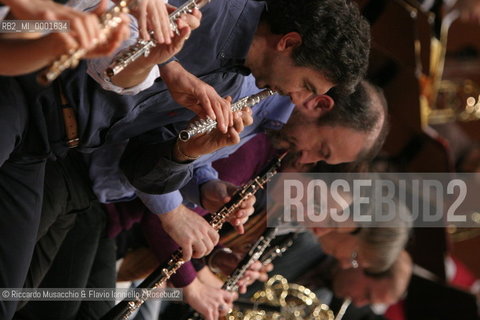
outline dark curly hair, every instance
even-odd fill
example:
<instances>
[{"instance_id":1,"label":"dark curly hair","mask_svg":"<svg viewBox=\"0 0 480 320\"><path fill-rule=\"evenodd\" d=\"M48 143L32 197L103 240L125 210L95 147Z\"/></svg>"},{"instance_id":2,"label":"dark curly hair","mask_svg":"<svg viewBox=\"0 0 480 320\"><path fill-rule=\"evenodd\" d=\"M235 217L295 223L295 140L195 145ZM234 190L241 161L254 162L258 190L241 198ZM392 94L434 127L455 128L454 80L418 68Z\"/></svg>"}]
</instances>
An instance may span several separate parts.
<instances>
[{"instance_id":1,"label":"dark curly hair","mask_svg":"<svg viewBox=\"0 0 480 320\"><path fill-rule=\"evenodd\" d=\"M263 13L262 21L268 24L272 33L277 34L285 34L291 32L298 32L302 37L302 44L293 51L293 59L298 66L308 67L322 72L332 82L351 90L364 77L367 68L370 44L370 34L369 25L365 19L361 16L357 5L343 0L267 0L267 10Z\"/></svg>"}]
</instances>

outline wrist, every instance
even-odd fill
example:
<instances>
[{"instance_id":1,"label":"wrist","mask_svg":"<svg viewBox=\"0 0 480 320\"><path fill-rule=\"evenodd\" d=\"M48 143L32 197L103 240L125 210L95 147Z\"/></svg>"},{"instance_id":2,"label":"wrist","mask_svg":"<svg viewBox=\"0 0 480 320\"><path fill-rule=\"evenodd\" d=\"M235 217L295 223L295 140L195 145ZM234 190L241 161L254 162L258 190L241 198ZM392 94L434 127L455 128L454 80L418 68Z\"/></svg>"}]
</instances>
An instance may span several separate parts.
<instances>
[{"instance_id":1,"label":"wrist","mask_svg":"<svg viewBox=\"0 0 480 320\"><path fill-rule=\"evenodd\" d=\"M198 159L200 155L191 154L188 150L185 150L185 147L187 144L178 140L177 140L174 147L173 153L173 157L175 161L180 162L194 161Z\"/></svg>"},{"instance_id":2,"label":"wrist","mask_svg":"<svg viewBox=\"0 0 480 320\"><path fill-rule=\"evenodd\" d=\"M174 225L175 223L174 219L179 217L183 214L182 205L181 205L170 211L160 214L157 215L160 220L162 225L165 229L170 225Z\"/></svg>"},{"instance_id":3,"label":"wrist","mask_svg":"<svg viewBox=\"0 0 480 320\"><path fill-rule=\"evenodd\" d=\"M180 63L179 63L177 59L175 59L169 63L158 65L161 73L162 75L162 79L167 82L172 79L177 75L184 70Z\"/></svg>"},{"instance_id":4,"label":"wrist","mask_svg":"<svg viewBox=\"0 0 480 320\"><path fill-rule=\"evenodd\" d=\"M175 61L179 61L178 60L175 56L173 56L167 60L166 61L159 64L158 65L159 68L163 68L164 67L168 64Z\"/></svg>"}]
</instances>

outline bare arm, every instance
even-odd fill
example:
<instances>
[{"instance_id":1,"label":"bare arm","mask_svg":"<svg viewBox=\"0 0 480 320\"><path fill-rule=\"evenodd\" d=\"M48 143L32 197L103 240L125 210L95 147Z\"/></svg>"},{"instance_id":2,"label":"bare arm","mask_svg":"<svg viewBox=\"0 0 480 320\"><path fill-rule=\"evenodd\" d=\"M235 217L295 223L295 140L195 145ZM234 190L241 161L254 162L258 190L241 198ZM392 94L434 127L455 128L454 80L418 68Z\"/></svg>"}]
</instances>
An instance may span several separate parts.
<instances>
[{"instance_id":1,"label":"bare arm","mask_svg":"<svg viewBox=\"0 0 480 320\"><path fill-rule=\"evenodd\" d=\"M58 56L66 52L71 48L76 46L76 42L61 33L53 34L37 39L32 40L16 39L4 39L0 40L0 74L6 76L13 76L21 74L33 72L41 68L49 63ZM36 54L32 60L32 52Z\"/></svg>"},{"instance_id":2,"label":"bare arm","mask_svg":"<svg viewBox=\"0 0 480 320\"><path fill-rule=\"evenodd\" d=\"M33 72L51 63L60 56L72 50L82 48L89 50L87 57L93 57L110 54L128 35L127 18L107 37L100 32L100 24L97 16L104 11L106 2L102 1L100 6L92 13L83 13L68 7L56 4L49 0L35 0L27 3L23 0L16 1L7 0L3 2L9 5L12 1L11 14L16 19L34 19L57 20L70 20L71 31L66 33L54 33L34 39L0 39L0 75L13 76Z\"/></svg>"}]
</instances>

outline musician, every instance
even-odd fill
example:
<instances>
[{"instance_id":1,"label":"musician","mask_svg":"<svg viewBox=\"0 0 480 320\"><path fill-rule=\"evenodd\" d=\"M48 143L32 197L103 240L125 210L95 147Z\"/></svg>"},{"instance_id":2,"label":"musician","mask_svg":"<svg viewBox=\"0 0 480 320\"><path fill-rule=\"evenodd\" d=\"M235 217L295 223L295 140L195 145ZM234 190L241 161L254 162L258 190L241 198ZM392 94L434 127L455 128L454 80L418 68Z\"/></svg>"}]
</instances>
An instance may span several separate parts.
<instances>
[{"instance_id":1,"label":"musician","mask_svg":"<svg viewBox=\"0 0 480 320\"><path fill-rule=\"evenodd\" d=\"M88 124L82 123L79 124L80 130L84 136L82 136L82 144L83 150L87 150L90 148L95 148L102 144L107 139L109 142L122 141L132 135L138 134L142 130L147 130L154 125L160 125L155 123L157 120L146 112L142 113L143 119L135 119L134 123L132 118L133 118L137 115L136 111L126 116L119 105L112 103L116 100L112 96L108 96L111 100L110 111L115 108L115 110L107 115L112 118L106 120L99 115L105 107L105 103L95 104L85 106L78 106L79 109L83 108L79 113L79 122L86 121ZM337 25L335 28L335 23L347 26L353 26L358 25L363 26L362 31L358 32L355 27L345 29L348 34L352 34L352 36L338 37L346 40L340 44L340 46L347 51L343 57L350 61L351 60L358 61L359 65L353 66L354 68L352 77L348 76L350 70L345 70L337 77L348 79L354 78L361 74L365 64L366 64L366 55L368 51L366 48L368 41L364 38L368 38L368 33L365 24L359 21L358 11L354 10L350 10L346 7L338 6L340 2L334 2L331 4L324 4L331 6L333 10L325 10L331 18L339 19L339 21L327 25L331 27L332 32L339 32L344 29ZM181 90L187 90L186 93L196 92L198 86L196 80L189 77L183 77L184 73L179 70L179 64L176 62L172 62L167 65L169 70L165 73L162 72L162 77L165 79L169 78L171 80L173 87L178 87L179 85L183 85L186 87L170 90L184 97L185 92ZM250 23L252 18L259 18L264 8L264 4L251 2L248 5L245 11L241 15L235 14L249 31L250 37L245 37L244 34L238 36L238 43L232 44L239 51L243 51L236 45L246 40L251 40L257 24ZM206 74L210 72L211 79L216 79L215 83L219 86L223 85L231 90L232 79L232 75L225 73L212 74L215 70L219 71L219 64L205 64L204 61L195 61L191 58L192 65L196 65L199 67L198 74ZM67 81L67 89L65 91L68 101L78 101L85 102L84 96L83 85L79 91L77 87L68 88L68 85L72 83L72 81ZM234 23L234 19L222 19L227 16L217 7L217 12L212 12L212 16L218 21L222 21L226 24L230 24L230 29L228 27L221 29L225 31L230 30L238 26ZM184 50L188 54L191 56L200 57L199 49L204 48L208 48L205 50L216 50L214 46L210 46L206 43L202 42L201 39L196 43L196 47L189 52ZM168 109L168 104L172 105L172 101L165 98L165 100L160 99L160 105L167 115L172 109ZM291 42L289 36L281 42L286 50L280 51L284 54L292 50ZM341 50L331 49L336 52L330 52L328 57L340 63L337 59L340 55ZM219 4L221 10L222 6L231 6L232 11L236 10L233 2L227 1L226 3L218 2L212 2L215 8L216 3L220 3ZM227 65L222 64L220 67L231 67L226 69L231 70L237 66L236 62L231 59ZM58 105L55 98L51 97L48 99L42 101L50 105ZM112 125L112 122L117 122L123 122L123 125L116 126L111 135L108 132ZM129 100L128 101L126 110L131 111L133 107L138 105ZM333 61L330 62L324 61L324 65L331 67L334 65ZM355 52L359 51L359 47L365 49L358 54L358 58ZM349 63L343 63L342 65L348 69L350 65ZM146 96L138 98L140 103L144 101ZM89 126L89 120L95 125L93 128ZM212 35L213 29L206 32L206 34ZM216 53L215 56L212 60L218 62ZM195 105L191 107L198 111L198 106ZM158 108L158 104L154 106L152 103L150 110L154 107ZM150 127L144 125L146 120L149 123ZM297 37L297 41L293 43L299 44L298 37L294 35L294 38ZM228 90L223 91L221 90L222 95L228 92ZM303 86L303 83L297 83L296 86ZM304 24L310 26L310 22L306 21ZM311 55L317 57L317 51ZM202 58L207 58L212 55L206 55ZM122 115L118 116L118 112L122 111ZM322 43L323 48L327 43ZM351 46L352 42L357 45ZM145 94L150 95L152 91ZM305 17L301 17L302 22ZM181 60L181 55L179 55L179 60ZM286 92L287 88L280 88L285 90ZM221 118L217 118L220 123ZM297 67L291 67L296 70ZM99 71L103 74L103 70ZM121 128L123 130L115 130ZM181 79L181 82L176 81ZM302 89L301 91L307 91ZM129 87L128 85L124 87ZM88 133L87 131L91 129ZM291 11L295 12L296 10Z\"/></svg>"},{"instance_id":2,"label":"musician","mask_svg":"<svg viewBox=\"0 0 480 320\"><path fill-rule=\"evenodd\" d=\"M2 254L0 258L3 272L2 287L22 287L25 279L37 236L43 236L43 231L38 232L45 171L45 159L53 153L49 143L60 142L61 148L67 148L63 138L53 138L57 133L64 134L64 120L58 117L56 106L59 106L58 87L42 88L35 84L34 75L28 75L17 79L2 77L1 121L2 135L0 150L2 200L1 204L4 222L2 226ZM8 50L0 50L4 54L9 54L3 61L6 65L4 74L19 74L32 71L44 65L63 53L56 50L63 47L58 39L74 42L74 47L90 48L97 37L96 33L99 23L96 13L86 14L49 1L12 1L12 3L5 1L10 6L12 18L41 18L71 20L72 35L59 33L45 36L37 40L19 41L8 39L1 39L2 45L8 45ZM123 38L127 29L119 27L105 46L93 51L94 55L110 53ZM12 316L17 302L2 302L1 317L7 319ZM65 190L72 186L69 179L78 179L77 175L79 171L77 167L69 169L73 174L58 178L65 185L58 190ZM37 104L42 98L36 99L40 91L52 99L42 106ZM76 9L92 8L92 3L88 1L76 4ZM92 199L88 193L84 196L88 203ZM61 158L66 152L54 153ZM36 59L32 59L32 52L38 53ZM98 11L105 11L105 2ZM66 167L70 168L68 164L56 172L61 172ZM76 74L86 71L80 67ZM84 208L86 202L82 202L79 208ZM22 68L17 68L18 63L22 64ZM85 181L80 177L80 185ZM69 208L75 212L78 208ZM88 117L93 115L87 111ZM58 186L52 180L52 185ZM24 65L22 59L26 61Z\"/></svg>"},{"instance_id":3,"label":"musician","mask_svg":"<svg viewBox=\"0 0 480 320\"><path fill-rule=\"evenodd\" d=\"M404 294L408 285L412 271L413 264L409 255L406 251L402 251L389 269L379 274L368 273L361 269L338 269L333 272L333 280L332 284L333 290L336 296L342 298L350 298L355 305L360 307L369 304L384 304L391 305L398 301Z\"/></svg>"},{"instance_id":4,"label":"musician","mask_svg":"<svg viewBox=\"0 0 480 320\"><path fill-rule=\"evenodd\" d=\"M219 34L211 28L212 23L223 26L222 31L245 29L248 36L234 32L236 38L229 42L232 47L227 47L234 56L246 56L240 44L246 41L250 43L255 32L256 23L251 23L251 19L259 19L265 7L264 3L249 2L246 6L230 1L214 1L209 12L210 21L205 28L198 32L197 42L188 41L186 45L192 44L189 50L183 50L177 57L184 64L188 62L188 70L195 68L195 75L205 75L203 79L210 78L209 82L215 86L215 90L205 85L201 87L197 78L181 72L181 66L176 62L167 63L169 72L162 72L162 77L169 87L174 96L186 98L194 96L193 101L211 101L212 105L226 106L223 99L211 99L216 90L225 96L237 91L241 82L237 81L235 73L215 72L213 71L230 71L239 72L246 69L238 65L237 60L230 59L225 63L217 56L221 43L225 43L229 40L224 38L218 43L215 37ZM168 124L172 113L191 116L179 108L165 92L165 83L158 81L140 97L121 99L97 90L91 97L86 98L84 88L92 89L88 79L82 79L77 75L78 80L65 77L65 94L68 101L79 101L83 105L77 106L80 132L82 133L82 142L79 150L89 152L105 143L114 144L153 128ZM329 43L330 50L325 50L326 57L322 63L339 77L353 82L364 71L368 49L368 28L358 14L358 10L343 6L341 1L318 2L327 7L325 19L332 19L328 32L344 34L339 43ZM280 52L287 57L292 49L290 38L286 37L281 42L284 47ZM59 105L56 97L49 96L45 99L37 99L48 105ZM221 130L227 131L225 117L223 127L221 111L216 113ZM312 25L302 16L294 18L306 26ZM310 41L306 37L304 41L318 48L320 45L319 41ZM224 19L226 11L231 11L236 19ZM213 42L211 46L199 35L208 35ZM308 56L314 60L319 52L311 52ZM342 66L343 70L334 71L336 63ZM188 105L198 113L199 105ZM264 37L259 35L255 43L261 43ZM104 69L97 70L97 73L102 79ZM200 54L202 48L211 54L204 55ZM195 60L201 56L202 60L211 58L210 62ZM238 13L238 7L245 7L244 11ZM298 34L292 36L297 37L296 45L299 45ZM321 48L326 48L326 42L321 44ZM291 67L299 72L301 67ZM179 187L170 185L173 191ZM350 64L352 59L359 64ZM342 57L346 60L341 62L338 57ZM296 1L294 5L302 5ZM132 80L136 77L126 77ZM162 94L152 95L153 92ZM313 11L307 10L309 15ZM298 11L293 9L291 13Z\"/></svg>"},{"instance_id":5,"label":"musician","mask_svg":"<svg viewBox=\"0 0 480 320\"><path fill-rule=\"evenodd\" d=\"M335 151L327 161L352 161L351 154L356 155L360 153L359 148L368 149L379 134L383 121L383 108L378 105L379 99L369 99L371 92L362 87L359 101L347 107L354 109L359 108L358 112L335 111L331 111L333 100L329 97L317 98L317 105L310 104L299 106L295 111L291 121L304 126L306 121L312 123L307 130L311 137L317 137L328 136L328 130L336 130L337 134L335 139L328 139L328 143ZM182 246L182 241L177 240L178 234L188 234L190 229L198 230L195 214L180 204L181 209L175 209L167 213L169 220L164 224L165 214L157 216L151 214L142 221L143 226L153 238L150 244L155 251L160 261L164 261L175 248L167 249L166 243L175 243L167 237L167 233ZM205 156L194 162L195 171L197 175L182 193L189 194L195 203L211 207L210 211L216 211L223 202L217 200L217 207L209 206L209 202L216 198L223 199L210 191L206 194L204 189L209 177L212 185L225 184L217 180L211 168L207 164L217 158L233 152L238 146L225 148L211 155ZM244 130L240 136L244 142L255 133L272 125L279 126L292 111L293 107L286 98L277 96L268 99L253 108L255 123ZM192 278L192 268L187 262L172 279L175 285L184 287L186 300L196 309L205 314L216 307L207 305L208 299L195 300L189 291L196 292L203 287L206 293L198 296L208 297L217 291ZM157 201L161 199L170 199L171 195L160 195L153 197L140 192L140 196L148 207L155 206L160 209L150 208L152 212L159 213L161 208L169 205L168 201ZM309 117L314 112L320 117L330 111L337 114L329 117L330 121L317 125L315 120L311 121ZM345 150L335 147L337 142L348 136L352 139L352 143L346 143ZM192 141L191 145L211 151L207 143L203 142ZM363 115L366 122L371 121L362 129L358 127L358 114ZM249 76L248 80L251 88L246 87L244 93L254 91L253 78ZM345 108L342 98L338 97L338 110ZM201 196L195 191L202 182L206 182L202 187ZM298 150L304 150L310 146L303 141ZM152 140L154 144L159 139L152 133ZM355 143L356 138L367 142L363 143ZM209 195L208 202L203 198L205 194ZM316 155L315 160L321 160L322 156ZM218 305L222 300L218 299L214 304ZM108 190L104 189L104 195L108 194ZM193 243L195 251L198 244ZM306 158L306 162L314 160ZM166 132L164 127L160 132ZM208 135L202 138L208 139Z\"/></svg>"},{"instance_id":6,"label":"musician","mask_svg":"<svg viewBox=\"0 0 480 320\"><path fill-rule=\"evenodd\" d=\"M337 0L321 1L271 1L266 11L266 2L236 0L234 1L213 1L203 8L202 25L192 35L174 61L165 64L162 49L154 48L148 57L140 58L111 79L105 78L104 71L113 59L102 59L90 65L89 74L94 78L107 90L119 91L136 86L144 80L155 66L161 63L160 67L162 78L176 102L198 113L203 110L212 117L216 117L221 131L226 133L231 117L226 109L229 105L214 92L211 87L191 75L199 76L210 85L225 81L225 72L245 74L252 72L257 79L259 87L269 87L291 97L295 103L300 103L313 93L322 94L334 85L353 86L364 74L367 62L369 43L368 26L360 16L356 7ZM183 1L170 1L170 3L177 6ZM224 92L217 92L221 96L226 96ZM303 29L298 31L296 26Z\"/></svg>"},{"instance_id":7,"label":"musician","mask_svg":"<svg viewBox=\"0 0 480 320\"><path fill-rule=\"evenodd\" d=\"M372 309L359 309L368 305L372 307L377 306L388 306L393 304L400 300L405 294L412 274L413 264L409 255L406 251L402 251L388 270L379 274L373 274L366 272L361 268L353 268L345 269L339 268L335 262L330 259L325 259L310 270L293 281L303 285L314 291L322 302L328 304L331 308L336 309L340 304L338 300L351 299L353 305L346 310L345 318L366 319L370 319L366 314L373 315Z\"/></svg>"}]
</instances>

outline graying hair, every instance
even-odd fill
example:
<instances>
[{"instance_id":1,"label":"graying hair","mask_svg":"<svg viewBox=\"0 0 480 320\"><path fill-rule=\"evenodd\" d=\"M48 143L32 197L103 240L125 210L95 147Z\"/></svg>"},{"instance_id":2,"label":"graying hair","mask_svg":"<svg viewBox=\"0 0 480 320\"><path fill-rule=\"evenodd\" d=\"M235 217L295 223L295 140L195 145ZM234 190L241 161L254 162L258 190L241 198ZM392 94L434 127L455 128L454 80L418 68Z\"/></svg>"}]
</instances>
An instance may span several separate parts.
<instances>
[{"instance_id":1,"label":"graying hair","mask_svg":"<svg viewBox=\"0 0 480 320\"><path fill-rule=\"evenodd\" d=\"M373 205L369 206L369 213L372 217L373 222L369 223L360 224L361 229L358 235L360 242L360 254L369 264L366 270L371 273L380 273L389 269L396 260L406 245L408 241L412 224L411 220L405 218L411 215L410 211L407 206L396 199L396 205L397 211L393 218L386 222L380 221L375 217L378 217L376 210L377 208ZM386 210L384 203L380 210Z\"/></svg>"}]
</instances>

